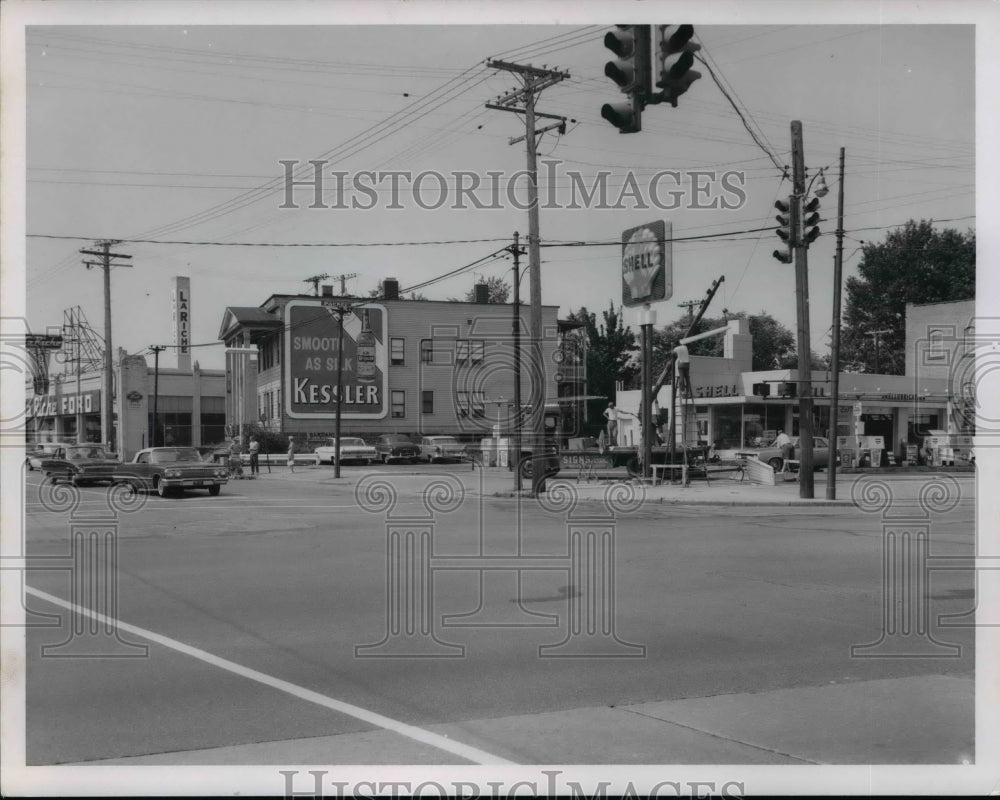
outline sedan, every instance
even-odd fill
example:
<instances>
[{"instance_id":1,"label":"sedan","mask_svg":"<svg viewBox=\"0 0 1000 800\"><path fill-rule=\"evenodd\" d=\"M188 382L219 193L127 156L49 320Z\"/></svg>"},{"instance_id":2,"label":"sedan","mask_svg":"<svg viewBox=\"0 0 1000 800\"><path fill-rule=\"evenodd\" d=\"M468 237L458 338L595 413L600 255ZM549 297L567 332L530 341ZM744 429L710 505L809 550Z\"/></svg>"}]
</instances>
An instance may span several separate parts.
<instances>
[{"instance_id":1,"label":"sedan","mask_svg":"<svg viewBox=\"0 0 1000 800\"><path fill-rule=\"evenodd\" d=\"M352 461L368 464L374 462L377 458L376 448L368 444L362 439L358 437L342 437L339 449L339 457L341 463ZM316 458L317 464L334 463L337 450L337 439L331 438L328 445L318 446L314 451Z\"/></svg>"},{"instance_id":2,"label":"sedan","mask_svg":"<svg viewBox=\"0 0 1000 800\"><path fill-rule=\"evenodd\" d=\"M115 473L120 467L120 463L115 457L108 455L100 445L62 445L38 459L38 467L45 477L55 482L61 479L69 481L75 485L105 481L111 482Z\"/></svg>"},{"instance_id":3,"label":"sedan","mask_svg":"<svg viewBox=\"0 0 1000 800\"><path fill-rule=\"evenodd\" d=\"M52 455L62 448L68 447L72 443L54 442L47 442L37 444L29 448L26 454L26 464L29 470L42 470L41 463L43 459Z\"/></svg>"},{"instance_id":4,"label":"sedan","mask_svg":"<svg viewBox=\"0 0 1000 800\"><path fill-rule=\"evenodd\" d=\"M187 488L205 488L211 496L219 495L222 486L228 482L228 471L226 467L205 462L196 447L158 447L140 450L128 464L120 465L114 476L115 482L127 483L137 490L153 490L163 497L174 492L180 492Z\"/></svg>"},{"instance_id":5,"label":"sedan","mask_svg":"<svg viewBox=\"0 0 1000 800\"><path fill-rule=\"evenodd\" d=\"M813 445L814 467L819 468L828 467L830 450L828 438L820 437L813 437ZM783 461L780 448L768 447L759 450L756 455L759 460L768 464L776 471L781 470ZM791 441L794 447L793 460L797 460L801 452L799 448L799 437L791 437Z\"/></svg>"},{"instance_id":6,"label":"sedan","mask_svg":"<svg viewBox=\"0 0 1000 800\"><path fill-rule=\"evenodd\" d=\"M406 436L399 434L384 434L379 436L375 444L377 455L386 465L391 461L415 461L420 457L421 449Z\"/></svg>"},{"instance_id":7,"label":"sedan","mask_svg":"<svg viewBox=\"0 0 1000 800\"><path fill-rule=\"evenodd\" d=\"M436 461L443 461L448 460L461 461L466 457L465 446L454 437L441 435L441 436L424 436L419 444L421 458L429 463Z\"/></svg>"}]
</instances>

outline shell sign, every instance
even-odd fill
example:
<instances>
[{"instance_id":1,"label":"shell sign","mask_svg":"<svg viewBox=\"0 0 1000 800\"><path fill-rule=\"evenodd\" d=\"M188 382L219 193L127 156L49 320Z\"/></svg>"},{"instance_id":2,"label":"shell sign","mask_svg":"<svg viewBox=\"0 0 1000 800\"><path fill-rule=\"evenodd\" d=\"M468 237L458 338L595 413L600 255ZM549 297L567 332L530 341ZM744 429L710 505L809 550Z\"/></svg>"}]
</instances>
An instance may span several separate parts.
<instances>
[{"instance_id":1,"label":"shell sign","mask_svg":"<svg viewBox=\"0 0 1000 800\"><path fill-rule=\"evenodd\" d=\"M659 220L624 231L622 235L622 303L627 306L643 305L668 299L672 296L672 251L669 240L672 236L672 224Z\"/></svg>"}]
</instances>

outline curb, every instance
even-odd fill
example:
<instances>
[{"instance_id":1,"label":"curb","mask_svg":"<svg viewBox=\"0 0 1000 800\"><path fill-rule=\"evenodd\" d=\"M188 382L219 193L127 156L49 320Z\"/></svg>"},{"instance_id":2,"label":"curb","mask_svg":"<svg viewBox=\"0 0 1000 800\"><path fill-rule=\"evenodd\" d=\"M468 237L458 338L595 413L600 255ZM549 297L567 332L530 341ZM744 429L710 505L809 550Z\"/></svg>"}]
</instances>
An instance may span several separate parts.
<instances>
[{"instance_id":1,"label":"curb","mask_svg":"<svg viewBox=\"0 0 1000 800\"><path fill-rule=\"evenodd\" d=\"M814 507L830 507L843 506L852 507L856 504L851 500L802 499L784 500L751 499L741 500L703 498L679 499L660 497L647 497L644 503L662 505L699 505L722 506L748 506L781 507L791 506ZM498 498L508 498L529 497L529 495L512 492L493 492L487 496ZM604 498L595 496L581 496L576 499L583 502L604 503Z\"/></svg>"}]
</instances>

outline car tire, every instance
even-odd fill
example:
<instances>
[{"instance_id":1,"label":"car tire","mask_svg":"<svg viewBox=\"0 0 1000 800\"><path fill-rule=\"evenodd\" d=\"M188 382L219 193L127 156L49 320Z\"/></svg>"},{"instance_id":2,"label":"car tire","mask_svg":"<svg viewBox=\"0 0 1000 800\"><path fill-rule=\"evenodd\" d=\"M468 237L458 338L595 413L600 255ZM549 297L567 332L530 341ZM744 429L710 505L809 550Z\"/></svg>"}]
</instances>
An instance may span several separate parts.
<instances>
[{"instance_id":1,"label":"car tire","mask_svg":"<svg viewBox=\"0 0 1000 800\"><path fill-rule=\"evenodd\" d=\"M153 482L153 488L161 498L166 498L169 494L169 490L167 486L163 482L163 481L156 477Z\"/></svg>"},{"instance_id":2,"label":"car tire","mask_svg":"<svg viewBox=\"0 0 1000 800\"><path fill-rule=\"evenodd\" d=\"M214 485L208 488L208 492L210 496L219 496L221 491L221 485Z\"/></svg>"},{"instance_id":3,"label":"car tire","mask_svg":"<svg viewBox=\"0 0 1000 800\"><path fill-rule=\"evenodd\" d=\"M767 463L776 472L780 472L782 468L783 464L783 460L778 457L774 457L769 459Z\"/></svg>"},{"instance_id":4,"label":"car tire","mask_svg":"<svg viewBox=\"0 0 1000 800\"><path fill-rule=\"evenodd\" d=\"M533 470L531 457L529 455L522 458L520 470L521 472L521 477L525 479L531 479Z\"/></svg>"}]
</instances>

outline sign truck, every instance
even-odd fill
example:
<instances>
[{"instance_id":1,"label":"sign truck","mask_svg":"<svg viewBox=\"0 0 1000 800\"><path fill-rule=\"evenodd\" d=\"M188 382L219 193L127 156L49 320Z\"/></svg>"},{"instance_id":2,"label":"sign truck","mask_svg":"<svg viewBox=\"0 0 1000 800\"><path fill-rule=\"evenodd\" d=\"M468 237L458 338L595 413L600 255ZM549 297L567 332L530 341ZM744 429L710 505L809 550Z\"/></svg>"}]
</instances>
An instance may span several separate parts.
<instances>
[{"instance_id":1,"label":"sign truck","mask_svg":"<svg viewBox=\"0 0 1000 800\"><path fill-rule=\"evenodd\" d=\"M285 386L286 410L289 417L301 419L335 419L337 399L338 317L325 309L319 297L314 300L293 300L285 306L285 333L286 339ZM344 315L344 335L342 351L342 395L341 414L343 420L383 419L387 414L387 323L385 306L358 301L358 306Z\"/></svg>"},{"instance_id":2,"label":"sign truck","mask_svg":"<svg viewBox=\"0 0 1000 800\"><path fill-rule=\"evenodd\" d=\"M673 294L672 277L672 249L669 241L672 236L672 224L659 220L624 231L622 235L622 301L625 306L636 306L669 299Z\"/></svg>"}]
</instances>

